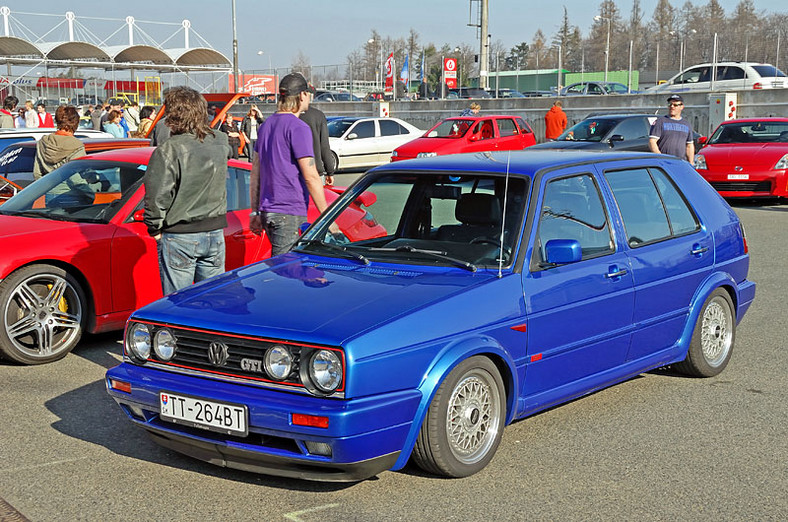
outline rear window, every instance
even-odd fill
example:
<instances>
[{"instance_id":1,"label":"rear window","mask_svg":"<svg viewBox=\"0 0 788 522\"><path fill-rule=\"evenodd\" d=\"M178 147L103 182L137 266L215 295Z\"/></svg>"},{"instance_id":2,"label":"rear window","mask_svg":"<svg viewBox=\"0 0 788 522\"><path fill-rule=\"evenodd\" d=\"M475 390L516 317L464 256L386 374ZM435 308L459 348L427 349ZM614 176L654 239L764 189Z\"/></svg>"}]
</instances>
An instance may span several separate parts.
<instances>
[{"instance_id":1,"label":"rear window","mask_svg":"<svg viewBox=\"0 0 788 522\"><path fill-rule=\"evenodd\" d=\"M766 65L757 65L751 67L762 77L786 77L786 74L774 66Z\"/></svg>"}]
</instances>

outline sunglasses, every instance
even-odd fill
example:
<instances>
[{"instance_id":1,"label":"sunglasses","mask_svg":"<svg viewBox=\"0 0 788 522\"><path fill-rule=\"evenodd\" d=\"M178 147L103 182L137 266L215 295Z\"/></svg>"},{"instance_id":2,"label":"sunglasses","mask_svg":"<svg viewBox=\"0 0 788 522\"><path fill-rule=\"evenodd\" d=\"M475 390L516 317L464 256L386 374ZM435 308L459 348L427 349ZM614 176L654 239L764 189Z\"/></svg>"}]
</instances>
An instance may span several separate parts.
<instances>
[{"instance_id":1,"label":"sunglasses","mask_svg":"<svg viewBox=\"0 0 788 522\"><path fill-rule=\"evenodd\" d=\"M678 107L683 106L683 103L670 103L669 106L672 107Z\"/></svg>"}]
</instances>

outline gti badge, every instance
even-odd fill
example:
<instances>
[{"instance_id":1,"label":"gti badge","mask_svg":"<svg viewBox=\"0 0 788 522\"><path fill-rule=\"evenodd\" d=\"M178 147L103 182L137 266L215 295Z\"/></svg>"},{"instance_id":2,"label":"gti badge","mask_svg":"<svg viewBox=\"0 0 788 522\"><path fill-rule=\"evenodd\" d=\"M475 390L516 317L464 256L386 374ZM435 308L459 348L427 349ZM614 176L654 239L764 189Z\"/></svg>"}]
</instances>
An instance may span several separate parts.
<instances>
[{"instance_id":1,"label":"gti badge","mask_svg":"<svg viewBox=\"0 0 788 522\"><path fill-rule=\"evenodd\" d=\"M220 342L211 342L208 348L208 358L210 363L218 367L223 366L226 364L228 357L228 347L224 344Z\"/></svg>"}]
</instances>

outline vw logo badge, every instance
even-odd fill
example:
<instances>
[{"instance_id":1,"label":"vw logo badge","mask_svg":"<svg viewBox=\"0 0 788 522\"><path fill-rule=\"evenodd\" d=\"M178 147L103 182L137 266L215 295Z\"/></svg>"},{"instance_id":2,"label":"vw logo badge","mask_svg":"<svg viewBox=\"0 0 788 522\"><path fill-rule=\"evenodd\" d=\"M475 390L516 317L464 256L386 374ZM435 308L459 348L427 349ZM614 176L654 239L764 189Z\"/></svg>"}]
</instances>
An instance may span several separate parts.
<instances>
[{"instance_id":1,"label":"vw logo badge","mask_svg":"<svg viewBox=\"0 0 788 522\"><path fill-rule=\"evenodd\" d=\"M224 344L220 342L211 342L208 348L208 359L211 364L218 367L223 366L226 364L228 357L228 347Z\"/></svg>"}]
</instances>

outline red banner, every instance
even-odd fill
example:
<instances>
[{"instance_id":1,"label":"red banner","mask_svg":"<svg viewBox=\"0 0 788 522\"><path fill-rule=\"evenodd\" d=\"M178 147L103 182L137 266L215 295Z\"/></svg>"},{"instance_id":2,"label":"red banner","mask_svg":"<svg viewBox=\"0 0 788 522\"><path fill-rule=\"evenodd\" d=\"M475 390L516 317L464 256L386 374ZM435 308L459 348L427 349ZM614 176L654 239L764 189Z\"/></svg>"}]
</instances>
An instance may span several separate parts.
<instances>
[{"instance_id":1,"label":"red banner","mask_svg":"<svg viewBox=\"0 0 788 522\"><path fill-rule=\"evenodd\" d=\"M69 88L83 88L84 84L84 80L80 79L59 78L47 77L42 77L38 79L36 86L38 87Z\"/></svg>"},{"instance_id":2,"label":"red banner","mask_svg":"<svg viewBox=\"0 0 788 522\"><path fill-rule=\"evenodd\" d=\"M272 75L266 75L256 74L252 75L242 74L239 77L239 83L240 87L237 92L249 93L254 96L270 94L276 94L278 91L278 76ZM236 92L235 87L235 80L234 75L229 74L229 92Z\"/></svg>"},{"instance_id":3,"label":"red banner","mask_svg":"<svg viewBox=\"0 0 788 522\"><path fill-rule=\"evenodd\" d=\"M444 58L444 80L447 87L451 89L455 89L458 87L457 82L457 60L454 58Z\"/></svg>"},{"instance_id":4,"label":"red banner","mask_svg":"<svg viewBox=\"0 0 788 522\"><path fill-rule=\"evenodd\" d=\"M109 91L126 92L130 92L134 93L138 92L145 92L145 81L107 81L104 87L105 90Z\"/></svg>"},{"instance_id":5,"label":"red banner","mask_svg":"<svg viewBox=\"0 0 788 522\"><path fill-rule=\"evenodd\" d=\"M393 92L394 88L394 64L393 51L387 59L385 63L385 71L386 75L385 80L385 85L384 92Z\"/></svg>"}]
</instances>

